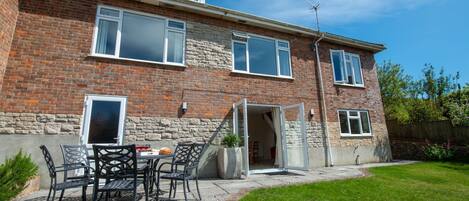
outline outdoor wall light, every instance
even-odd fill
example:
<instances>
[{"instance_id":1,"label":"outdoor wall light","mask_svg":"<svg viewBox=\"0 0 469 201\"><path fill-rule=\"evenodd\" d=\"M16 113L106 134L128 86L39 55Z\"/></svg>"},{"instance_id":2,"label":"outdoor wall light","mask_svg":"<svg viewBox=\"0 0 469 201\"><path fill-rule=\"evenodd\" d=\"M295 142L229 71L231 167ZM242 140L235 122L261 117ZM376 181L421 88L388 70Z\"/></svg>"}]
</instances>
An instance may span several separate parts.
<instances>
[{"instance_id":1,"label":"outdoor wall light","mask_svg":"<svg viewBox=\"0 0 469 201\"><path fill-rule=\"evenodd\" d=\"M182 111L182 113L186 113L188 109L188 105L187 102L183 102L181 107Z\"/></svg>"}]
</instances>

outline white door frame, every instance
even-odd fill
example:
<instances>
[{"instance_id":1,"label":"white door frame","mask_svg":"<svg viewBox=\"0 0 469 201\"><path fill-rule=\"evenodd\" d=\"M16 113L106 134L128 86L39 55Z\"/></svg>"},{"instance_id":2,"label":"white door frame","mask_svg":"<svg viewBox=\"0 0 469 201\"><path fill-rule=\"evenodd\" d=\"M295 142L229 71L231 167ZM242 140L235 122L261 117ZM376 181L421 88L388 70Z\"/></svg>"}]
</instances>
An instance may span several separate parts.
<instances>
[{"instance_id":1,"label":"white door frame","mask_svg":"<svg viewBox=\"0 0 469 201\"><path fill-rule=\"evenodd\" d=\"M288 171L288 169L307 170L309 166L309 156L306 137L306 131L304 115L304 103L286 106L263 104L258 104L248 103L246 98L244 98L238 102L233 104L233 130L235 134L239 134L239 125L237 125L239 122L239 107L242 106L243 114L244 150L243 156L244 166L243 168L246 176L249 176L250 174L267 173L279 172L284 171ZM269 107L275 108L279 108L280 121L281 133L280 133L282 141L281 143L283 167L279 168L273 168L258 170L249 170L249 149L248 116L248 106ZM300 117L300 121L302 121L301 130L303 137L303 142L305 143L303 146L305 165L305 167L289 167L287 159L287 150L286 143L285 128L283 116L285 108L286 109L294 108L299 106Z\"/></svg>"},{"instance_id":2,"label":"white door frame","mask_svg":"<svg viewBox=\"0 0 469 201\"><path fill-rule=\"evenodd\" d=\"M301 170L306 171L309 169L309 156L307 138L307 137L304 114L304 103L299 103L301 104L296 104L292 105L284 106L281 107L281 122L282 142L283 158L285 169ZM288 162L288 152L286 136L285 119L285 112L283 112L287 109L291 109L292 108L298 108L300 113L299 116L301 124L300 131L302 136L304 160L304 165L305 166L301 167L290 166Z\"/></svg>"},{"instance_id":3,"label":"white door frame","mask_svg":"<svg viewBox=\"0 0 469 201\"><path fill-rule=\"evenodd\" d=\"M92 110L92 105L93 101L103 101L116 102L120 102L120 111L117 141L117 145L122 145L124 140L124 134L126 114L127 98L128 97L122 96L97 95L86 95L85 97L84 112L84 116L82 126L82 130L81 143L87 145L88 145L89 130Z\"/></svg>"}]
</instances>

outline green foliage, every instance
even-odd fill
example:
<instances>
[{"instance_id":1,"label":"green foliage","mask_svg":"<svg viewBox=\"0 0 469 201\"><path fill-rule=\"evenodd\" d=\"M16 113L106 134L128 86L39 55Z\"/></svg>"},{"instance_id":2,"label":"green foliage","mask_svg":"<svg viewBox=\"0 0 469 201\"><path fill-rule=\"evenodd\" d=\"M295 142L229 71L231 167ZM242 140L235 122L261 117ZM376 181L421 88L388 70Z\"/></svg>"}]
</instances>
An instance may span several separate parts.
<instances>
[{"instance_id":1,"label":"green foliage","mask_svg":"<svg viewBox=\"0 0 469 201\"><path fill-rule=\"evenodd\" d=\"M435 145L430 145L426 147L425 146L424 153L425 155L428 160L437 161L447 161L453 158L454 154L454 151L450 149L440 145L434 144Z\"/></svg>"},{"instance_id":2,"label":"green foliage","mask_svg":"<svg viewBox=\"0 0 469 201\"><path fill-rule=\"evenodd\" d=\"M22 191L25 184L30 178L36 175L38 171L38 167L32 160L30 156L25 154L21 151L12 158L6 159L5 163L0 165L0 200L9 200L13 198Z\"/></svg>"},{"instance_id":3,"label":"green foliage","mask_svg":"<svg viewBox=\"0 0 469 201\"><path fill-rule=\"evenodd\" d=\"M228 147L229 148L233 148L238 147L241 141L238 135L234 134L229 134L225 136L224 137L222 141L222 144Z\"/></svg>"},{"instance_id":4,"label":"green foliage","mask_svg":"<svg viewBox=\"0 0 469 201\"><path fill-rule=\"evenodd\" d=\"M454 76L450 74L446 74L443 68L437 74L432 64L426 64L422 71L423 75L423 79L415 80L410 76L405 73L401 65L392 63L386 60L383 64L378 66L378 76L384 107L386 119L391 120L395 120L400 123L407 124L418 122L445 120L450 119L454 125L469 125L469 90L465 93L460 91L458 83L459 73Z\"/></svg>"}]
</instances>

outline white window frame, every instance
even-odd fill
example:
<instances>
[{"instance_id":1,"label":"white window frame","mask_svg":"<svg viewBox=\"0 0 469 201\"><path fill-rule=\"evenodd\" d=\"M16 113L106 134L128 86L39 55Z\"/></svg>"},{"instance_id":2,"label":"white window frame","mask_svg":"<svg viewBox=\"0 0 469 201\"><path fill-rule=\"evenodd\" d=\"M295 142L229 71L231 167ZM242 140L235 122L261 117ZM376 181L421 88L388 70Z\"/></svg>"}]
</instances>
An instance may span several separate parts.
<instances>
[{"instance_id":1,"label":"white window frame","mask_svg":"<svg viewBox=\"0 0 469 201\"><path fill-rule=\"evenodd\" d=\"M365 87L365 79L364 81L362 66L361 62L360 55L346 52L343 50L332 50L331 48L330 52L331 66L332 66L333 74L334 84L339 85L351 86L356 87ZM342 64L341 68L342 72L343 80L337 80L335 74L335 68L334 64L333 53L338 53L342 55L341 64ZM355 69L353 65L353 61L352 57L354 57L358 59L359 67L360 71L359 73L361 77L362 81L362 83L361 84L357 84L355 78L355 73L356 75ZM348 62L350 62L352 68L352 72L350 72L348 72L347 65ZM351 73L352 78L353 80L353 84L349 84L348 75ZM350 56L348 60L347 61L346 56Z\"/></svg>"},{"instance_id":2,"label":"white window frame","mask_svg":"<svg viewBox=\"0 0 469 201\"><path fill-rule=\"evenodd\" d=\"M186 22L157 15L142 12L126 9L104 5L98 5L97 7L95 24L94 28L93 39L91 50L91 56L123 60L142 62L147 63L162 64L185 67L186 59L185 61L186 51L186 31L187 27ZM128 58L120 57L121 36L123 16L124 12L156 18L160 19L165 21L164 49L163 52L163 62L154 61ZM101 19L106 20L113 21L118 23L118 28L116 38L116 44L115 51L114 55L96 53L96 49L99 25L99 22ZM168 39L168 31L171 31L183 34L183 48L182 63L170 62L167 61ZM119 11L119 17L114 17L110 16L102 15L100 13L101 8L111 9L114 10ZM172 21L184 24L184 29L169 27L169 22Z\"/></svg>"},{"instance_id":3,"label":"white window frame","mask_svg":"<svg viewBox=\"0 0 469 201\"><path fill-rule=\"evenodd\" d=\"M291 52L290 50L291 48L290 42L286 40L283 40L270 37L247 33L233 32L233 36L234 35L238 37L245 37L247 41L235 40L237 39L232 39L232 72L237 73L253 75L259 76L270 77L280 78L293 79L292 65ZM251 36L275 41L276 63L277 71L277 75L272 75L256 73L251 73L250 71L249 52L249 43L248 41ZM238 43L245 44L246 46L246 67L247 65L246 71L238 70L236 70L235 65L235 60L234 43ZM279 52L282 51L287 51L289 56L289 64L290 76L281 75L280 68L280 56ZM279 47L279 42L287 43L288 44L288 48Z\"/></svg>"},{"instance_id":4,"label":"white window frame","mask_svg":"<svg viewBox=\"0 0 469 201\"><path fill-rule=\"evenodd\" d=\"M370 114L368 110L357 110L343 109L339 109L341 110L337 110L337 114L339 126L339 131L341 136L344 137L367 137L372 136L373 131L371 123L371 119ZM347 120L349 133L342 133L341 125L340 112L346 112L347 116ZM363 112L367 113L368 119L368 124L370 128L370 133L364 133L363 131L363 127L360 113L361 113ZM358 119L359 123L360 131L361 134L352 134L351 131L351 119ZM356 112L358 113L358 117L352 116L350 116L350 112Z\"/></svg>"}]
</instances>

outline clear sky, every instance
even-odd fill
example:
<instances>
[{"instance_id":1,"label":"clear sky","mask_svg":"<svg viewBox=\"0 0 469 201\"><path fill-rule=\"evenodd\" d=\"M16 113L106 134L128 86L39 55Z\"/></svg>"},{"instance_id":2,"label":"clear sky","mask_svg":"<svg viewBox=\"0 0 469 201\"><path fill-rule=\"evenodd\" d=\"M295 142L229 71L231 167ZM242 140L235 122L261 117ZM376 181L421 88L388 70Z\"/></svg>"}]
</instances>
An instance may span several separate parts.
<instances>
[{"instance_id":1,"label":"clear sky","mask_svg":"<svg viewBox=\"0 0 469 201\"><path fill-rule=\"evenodd\" d=\"M388 47L385 51L376 55L377 62L382 63L385 59L403 65L406 72L417 78L421 77L424 64L429 63L438 68L443 66L448 73L461 72L461 83L469 83L469 0L321 0L321 6L319 13L321 30L328 32L372 42L381 43ZM210 4L245 12L289 23L315 28L315 18L307 0L206 0Z\"/></svg>"}]
</instances>

